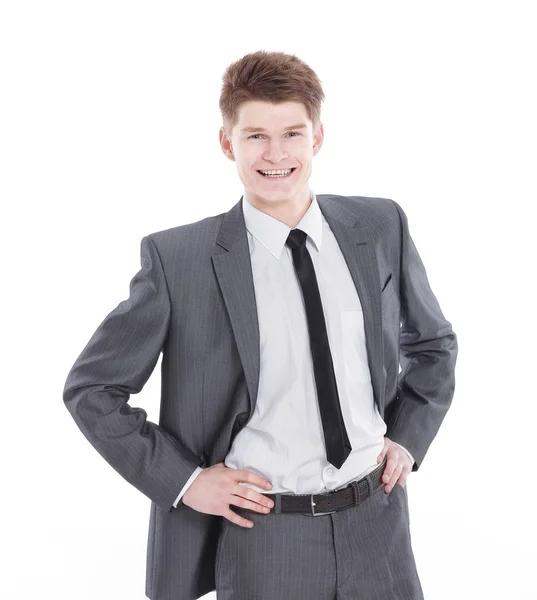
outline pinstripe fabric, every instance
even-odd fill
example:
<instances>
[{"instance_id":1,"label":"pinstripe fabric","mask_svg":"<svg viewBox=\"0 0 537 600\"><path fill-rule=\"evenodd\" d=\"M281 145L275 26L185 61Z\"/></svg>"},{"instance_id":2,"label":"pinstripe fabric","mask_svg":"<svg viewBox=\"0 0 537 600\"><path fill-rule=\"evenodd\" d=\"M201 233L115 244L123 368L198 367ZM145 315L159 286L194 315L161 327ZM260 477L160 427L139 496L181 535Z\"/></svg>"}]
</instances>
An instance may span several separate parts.
<instances>
[{"instance_id":1,"label":"pinstripe fabric","mask_svg":"<svg viewBox=\"0 0 537 600\"><path fill-rule=\"evenodd\" d=\"M174 499L198 466L206 467L224 461L235 435L249 419L255 407L259 378L259 335L253 281L241 200L228 212L145 236L141 243L141 269L130 282L130 295L105 317L71 368L63 392L64 403L87 439L116 471L151 500L147 552L146 595L152 600L194 600L215 589L215 558L223 517L200 513L180 504L172 511ZM457 351L456 338L429 286L425 270L409 234L406 217L400 206L389 199L317 195L319 205L342 250L362 305L368 358L375 401L387 426L387 436L404 446L415 458L414 471L418 469L450 405L454 391L454 370ZM148 422L146 411L129 405L129 395L139 393L153 370L162 350L160 424ZM307 526L319 528L344 519L337 514L319 517ZM399 358L403 369L398 376Z\"/></svg>"},{"instance_id":2,"label":"pinstripe fabric","mask_svg":"<svg viewBox=\"0 0 537 600\"><path fill-rule=\"evenodd\" d=\"M407 489L396 484L389 494L385 493L383 484L360 505L322 516L314 517L301 514L262 514L234 506L235 512L254 522L254 527L249 530L224 519L218 544L215 570L216 576L217 600L363 600L424 600L411 546Z\"/></svg>"},{"instance_id":3,"label":"pinstripe fabric","mask_svg":"<svg viewBox=\"0 0 537 600\"><path fill-rule=\"evenodd\" d=\"M306 245L314 267L324 310L331 353L345 425L352 445L352 453L339 470L327 463L320 415L315 398L316 386L304 300L293 262L292 254L286 243L290 227L256 208L243 197L242 205L249 246L255 292L256 312L259 326L260 354L260 374L254 414L237 435L225 459L226 467L257 472L272 483L271 493L320 493L333 490L363 476L377 467L377 458L383 447L386 427L374 402L367 360L362 308L346 263L337 241L321 211L315 194L311 192L312 202L296 226L308 234ZM181 497L203 469L199 466L181 491ZM393 282L390 278L391 284L385 287L380 296L388 300L393 291ZM259 492L266 491L250 482L240 482L239 486L248 486Z\"/></svg>"}]
</instances>

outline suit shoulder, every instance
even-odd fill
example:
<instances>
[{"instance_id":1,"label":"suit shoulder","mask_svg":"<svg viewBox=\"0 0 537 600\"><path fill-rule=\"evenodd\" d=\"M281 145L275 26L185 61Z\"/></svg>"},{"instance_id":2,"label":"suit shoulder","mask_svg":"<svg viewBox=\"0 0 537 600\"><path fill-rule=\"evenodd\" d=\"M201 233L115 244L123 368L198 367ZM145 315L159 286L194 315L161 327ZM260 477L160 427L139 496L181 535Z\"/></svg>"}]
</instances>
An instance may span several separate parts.
<instances>
[{"instance_id":1,"label":"suit shoulder","mask_svg":"<svg viewBox=\"0 0 537 600\"><path fill-rule=\"evenodd\" d=\"M335 195L330 194L330 197L341 204L359 217L366 217L375 222L381 220L392 221L398 219L397 208L397 203L391 199L382 197L351 196Z\"/></svg>"},{"instance_id":2,"label":"suit shoulder","mask_svg":"<svg viewBox=\"0 0 537 600\"><path fill-rule=\"evenodd\" d=\"M185 244L191 246L195 242L201 242L210 238L214 239L218 231L221 222L225 213L206 217L197 221L168 228L150 233L145 236L150 238L158 248L168 248L172 246L176 247Z\"/></svg>"}]
</instances>

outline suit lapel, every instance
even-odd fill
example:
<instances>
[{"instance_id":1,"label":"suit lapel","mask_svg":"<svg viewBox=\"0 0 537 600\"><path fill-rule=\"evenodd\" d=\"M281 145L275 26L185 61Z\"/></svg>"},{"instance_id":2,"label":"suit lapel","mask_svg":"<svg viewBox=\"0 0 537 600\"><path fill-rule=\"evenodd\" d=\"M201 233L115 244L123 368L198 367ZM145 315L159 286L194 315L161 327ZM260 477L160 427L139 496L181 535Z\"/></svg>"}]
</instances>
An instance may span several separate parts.
<instances>
[{"instance_id":1,"label":"suit lapel","mask_svg":"<svg viewBox=\"0 0 537 600\"><path fill-rule=\"evenodd\" d=\"M231 323L251 400L250 414L253 414L257 398L260 366L260 346L258 318L249 246L242 208L242 196L238 203L225 214L216 241L218 248L212 256L213 265ZM337 201L337 196L317 195L318 204L336 238L347 264L363 308L367 352L375 400L382 416L384 398L382 392L383 351L380 282L375 249L375 232L364 216L358 217Z\"/></svg>"}]
</instances>

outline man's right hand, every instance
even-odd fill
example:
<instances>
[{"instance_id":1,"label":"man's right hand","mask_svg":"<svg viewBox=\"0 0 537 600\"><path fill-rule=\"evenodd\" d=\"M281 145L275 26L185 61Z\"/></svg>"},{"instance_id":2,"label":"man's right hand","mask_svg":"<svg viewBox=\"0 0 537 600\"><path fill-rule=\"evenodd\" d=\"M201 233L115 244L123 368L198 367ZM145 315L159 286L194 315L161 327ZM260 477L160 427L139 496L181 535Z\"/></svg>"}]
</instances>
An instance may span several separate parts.
<instances>
[{"instance_id":1,"label":"man's right hand","mask_svg":"<svg viewBox=\"0 0 537 600\"><path fill-rule=\"evenodd\" d=\"M262 513L268 513L273 504L272 500L260 493L246 486L237 485L241 482L251 483L261 488L271 489L271 482L250 471L234 469L225 466L224 461L203 469L195 479L182 497L182 502L197 511L203 513L223 516L232 522L244 527L253 527L253 522L243 518L231 509L230 504Z\"/></svg>"}]
</instances>

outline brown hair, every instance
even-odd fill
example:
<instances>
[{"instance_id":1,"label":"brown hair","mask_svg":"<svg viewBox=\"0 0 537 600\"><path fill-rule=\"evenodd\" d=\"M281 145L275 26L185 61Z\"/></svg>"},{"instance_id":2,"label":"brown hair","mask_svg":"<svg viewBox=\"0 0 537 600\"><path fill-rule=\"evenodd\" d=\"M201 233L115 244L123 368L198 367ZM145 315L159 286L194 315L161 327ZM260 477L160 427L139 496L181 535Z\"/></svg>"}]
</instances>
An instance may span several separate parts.
<instances>
[{"instance_id":1,"label":"brown hair","mask_svg":"<svg viewBox=\"0 0 537 600\"><path fill-rule=\"evenodd\" d=\"M233 128L237 123L239 107L245 102L253 100L267 101L276 104L295 100L304 104L315 134L320 124L321 102L325 99L321 83L315 72L305 63L296 56L279 52L269 52L261 50L246 55L229 66L224 73L219 105L226 133L229 137Z\"/></svg>"}]
</instances>

